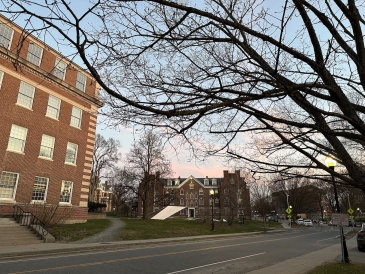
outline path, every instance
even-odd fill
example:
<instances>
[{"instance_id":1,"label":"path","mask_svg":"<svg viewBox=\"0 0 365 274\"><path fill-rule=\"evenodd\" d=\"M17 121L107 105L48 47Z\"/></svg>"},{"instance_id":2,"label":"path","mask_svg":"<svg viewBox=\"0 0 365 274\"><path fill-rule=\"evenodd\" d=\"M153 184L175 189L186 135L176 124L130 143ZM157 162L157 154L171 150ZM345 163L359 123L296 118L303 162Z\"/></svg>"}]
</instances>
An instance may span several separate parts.
<instances>
[{"instance_id":1,"label":"path","mask_svg":"<svg viewBox=\"0 0 365 274\"><path fill-rule=\"evenodd\" d=\"M108 242L115 241L116 239L119 235L122 227L124 227L125 223L118 218L111 218L107 217L106 219L110 220L111 221L111 225L107 229L100 233L90 237L77 241L71 243L93 243Z\"/></svg>"}]
</instances>

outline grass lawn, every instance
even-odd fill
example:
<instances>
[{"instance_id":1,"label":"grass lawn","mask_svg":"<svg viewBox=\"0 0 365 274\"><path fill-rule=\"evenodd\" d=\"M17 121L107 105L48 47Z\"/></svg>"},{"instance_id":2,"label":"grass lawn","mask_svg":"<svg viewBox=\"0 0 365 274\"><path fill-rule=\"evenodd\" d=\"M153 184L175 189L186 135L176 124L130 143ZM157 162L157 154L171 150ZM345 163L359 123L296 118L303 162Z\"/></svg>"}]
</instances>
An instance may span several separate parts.
<instances>
[{"instance_id":1,"label":"grass lawn","mask_svg":"<svg viewBox=\"0 0 365 274\"><path fill-rule=\"evenodd\" d=\"M345 264L337 262L333 263L328 263L320 266L309 272L308 274L354 274L365 273L365 264L356 264L358 263Z\"/></svg>"},{"instance_id":2,"label":"grass lawn","mask_svg":"<svg viewBox=\"0 0 365 274\"><path fill-rule=\"evenodd\" d=\"M71 224L66 224L59 227L51 228L50 231L51 235L55 237L56 241L63 242L71 242L80 240L94 235L101 232L110 226L111 222L107 219L96 219L94 220L89 220L85 223Z\"/></svg>"},{"instance_id":3,"label":"grass lawn","mask_svg":"<svg viewBox=\"0 0 365 274\"><path fill-rule=\"evenodd\" d=\"M120 240L126 240L149 239L164 238L177 237L192 236L235 233L268 231L269 227L269 223L265 222L265 230L262 221L245 220L245 224L235 223L230 226L225 222L214 222L214 231L211 231L211 222L204 222L201 220L190 220L183 218L171 218L164 220L156 220L128 219L124 218L122 219L126 224L122 230L119 239ZM270 222L270 227L270 228L277 227L281 228L281 224Z\"/></svg>"}]
</instances>

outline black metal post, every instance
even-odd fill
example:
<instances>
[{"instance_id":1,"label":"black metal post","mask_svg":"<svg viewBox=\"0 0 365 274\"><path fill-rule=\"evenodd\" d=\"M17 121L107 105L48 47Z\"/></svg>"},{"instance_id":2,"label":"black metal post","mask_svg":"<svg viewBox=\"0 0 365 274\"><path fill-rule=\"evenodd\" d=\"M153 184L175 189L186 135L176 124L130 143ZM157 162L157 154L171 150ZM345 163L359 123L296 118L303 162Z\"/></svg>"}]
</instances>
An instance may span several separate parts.
<instances>
[{"instance_id":1,"label":"black metal post","mask_svg":"<svg viewBox=\"0 0 365 274\"><path fill-rule=\"evenodd\" d=\"M214 199L214 194L211 194L212 208L212 226L211 231L214 231L214 201L213 197Z\"/></svg>"},{"instance_id":2,"label":"black metal post","mask_svg":"<svg viewBox=\"0 0 365 274\"><path fill-rule=\"evenodd\" d=\"M344 254L344 263L350 263L351 261L349 257L347 248L345 236L343 232L342 226L341 225L342 246L343 244ZM340 213L340 209L337 192L336 185L334 177L333 173L332 175L331 173L332 177L333 186L334 190L335 198L337 213ZM334 166L330 166L329 168L333 171L334 171Z\"/></svg>"}]
</instances>

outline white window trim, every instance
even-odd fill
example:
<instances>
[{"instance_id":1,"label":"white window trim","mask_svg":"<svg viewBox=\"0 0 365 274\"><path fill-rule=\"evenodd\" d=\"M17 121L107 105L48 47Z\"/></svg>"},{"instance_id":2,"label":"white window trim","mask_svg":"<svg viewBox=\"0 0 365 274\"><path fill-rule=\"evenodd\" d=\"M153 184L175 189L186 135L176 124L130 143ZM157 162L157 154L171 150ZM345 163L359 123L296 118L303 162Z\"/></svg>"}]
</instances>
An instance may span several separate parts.
<instances>
[{"instance_id":1,"label":"white window trim","mask_svg":"<svg viewBox=\"0 0 365 274\"><path fill-rule=\"evenodd\" d=\"M78 145L70 142L68 142L66 148L66 156L67 156L67 150L68 144L72 144L77 146L76 148L75 157L75 161L74 163L70 162L66 162L67 158L67 157L65 157L65 164L76 166L77 160L78 149Z\"/></svg>"},{"instance_id":2,"label":"white window trim","mask_svg":"<svg viewBox=\"0 0 365 274\"><path fill-rule=\"evenodd\" d=\"M4 73L3 71L0 71L0 90L1 88L3 79Z\"/></svg>"},{"instance_id":3,"label":"white window trim","mask_svg":"<svg viewBox=\"0 0 365 274\"><path fill-rule=\"evenodd\" d=\"M66 79L65 78L67 67L67 63L60 58L57 57L56 60L54 68L54 72L53 75L57 78L62 80ZM57 68L58 70L57 65L61 63L64 63L65 65L63 76L62 78L58 77L55 73L55 71Z\"/></svg>"},{"instance_id":4,"label":"white window trim","mask_svg":"<svg viewBox=\"0 0 365 274\"><path fill-rule=\"evenodd\" d=\"M14 33L14 29L13 29L9 26L3 22L0 22L0 24L2 24L11 29L12 31L12 32L11 36L9 40L9 44L7 48L5 49L9 50L11 46Z\"/></svg>"},{"instance_id":5,"label":"white window trim","mask_svg":"<svg viewBox=\"0 0 365 274\"><path fill-rule=\"evenodd\" d=\"M15 197L17 189L17 187L19 179L20 174L18 173L6 171L2 171L0 175L1 178L2 172L3 172L15 174L17 175L17 178L14 186L13 197L11 198L0 198L0 200L11 201L15 201Z\"/></svg>"},{"instance_id":6,"label":"white window trim","mask_svg":"<svg viewBox=\"0 0 365 274\"><path fill-rule=\"evenodd\" d=\"M62 100L59 98L55 96L51 95L49 95L49 98L47 104L46 114L45 116L58 121L59 119L60 109ZM59 102L57 116L56 118L51 116L47 115L47 111L49 106L49 100L52 96L53 97L59 100Z\"/></svg>"},{"instance_id":7,"label":"white window trim","mask_svg":"<svg viewBox=\"0 0 365 274\"><path fill-rule=\"evenodd\" d=\"M78 126L71 124L72 120L72 116L73 117L79 118L77 117L72 115L72 111L71 112L70 122L70 126L72 126L72 127L80 129L81 128L82 120L83 113L82 109L79 108L75 106L73 106L72 110L75 108L79 109L80 110L79 125L80 126Z\"/></svg>"},{"instance_id":8,"label":"white window trim","mask_svg":"<svg viewBox=\"0 0 365 274\"><path fill-rule=\"evenodd\" d=\"M43 54L43 48L39 45L36 43L32 41L30 41L27 54L26 60L31 63L39 67L42 60ZM41 49L41 53L39 57L39 60L38 64L33 63L32 61L28 60L28 56L30 45L34 45L40 48Z\"/></svg>"},{"instance_id":9,"label":"white window trim","mask_svg":"<svg viewBox=\"0 0 365 274\"><path fill-rule=\"evenodd\" d=\"M36 176L36 177L45 178L47 179L47 182L44 196L44 200L34 200L32 199L31 202L34 203L45 203L47 198L48 190L49 182L49 178L40 176ZM33 191L32 192L32 197L33 199ZM33 189L34 191L34 183L33 185Z\"/></svg>"},{"instance_id":10,"label":"white window trim","mask_svg":"<svg viewBox=\"0 0 365 274\"><path fill-rule=\"evenodd\" d=\"M86 88L87 76L79 71L78 72L76 80L76 85L75 85L77 89L83 92L85 92ZM83 75L85 78L84 77L83 89L79 89L77 86L78 80L77 82L78 76L79 74Z\"/></svg>"},{"instance_id":11,"label":"white window trim","mask_svg":"<svg viewBox=\"0 0 365 274\"><path fill-rule=\"evenodd\" d=\"M32 110L32 108L34 100L35 92L35 87L25 82L21 81L20 86L19 84L19 88L18 95L16 105L20 106L27 109ZM31 98L31 102L29 107L22 104L18 102L21 89L22 85L23 82L24 84L32 87L33 88L33 92ZM25 96L24 94L23 96Z\"/></svg>"},{"instance_id":12,"label":"white window trim","mask_svg":"<svg viewBox=\"0 0 365 274\"><path fill-rule=\"evenodd\" d=\"M72 204L72 196L73 192L74 182L65 180L62 180L61 186L61 190L62 190L62 186L63 182L70 182L72 183L71 188L70 194L70 198L69 202L61 202L60 200L59 204L68 205Z\"/></svg>"},{"instance_id":13,"label":"white window trim","mask_svg":"<svg viewBox=\"0 0 365 274\"><path fill-rule=\"evenodd\" d=\"M17 150L15 150L8 148L10 139L11 129L10 130L9 136L7 149L5 150L9 151L14 152L21 154L26 154L24 153L25 147L27 136L28 129L14 124L12 124L12 126L14 125L25 129L26 130L25 134L24 143L21 151Z\"/></svg>"},{"instance_id":14,"label":"white window trim","mask_svg":"<svg viewBox=\"0 0 365 274\"><path fill-rule=\"evenodd\" d=\"M52 151L50 157L43 156L39 155L39 157L39 158L53 160L54 149L55 143L55 137L48 135L44 134L43 133L42 138L40 146L40 150L39 154L41 153L42 144L43 136L51 137L53 138L53 142Z\"/></svg>"}]
</instances>

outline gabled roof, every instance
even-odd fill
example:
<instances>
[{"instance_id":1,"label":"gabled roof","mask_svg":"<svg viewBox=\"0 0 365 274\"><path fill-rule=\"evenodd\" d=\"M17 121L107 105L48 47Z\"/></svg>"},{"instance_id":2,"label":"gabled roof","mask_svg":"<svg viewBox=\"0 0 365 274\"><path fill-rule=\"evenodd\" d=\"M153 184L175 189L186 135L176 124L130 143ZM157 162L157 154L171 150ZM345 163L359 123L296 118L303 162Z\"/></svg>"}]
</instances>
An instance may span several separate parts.
<instances>
[{"instance_id":1,"label":"gabled roof","mask_svg":"<svg viewBox=\"0 0 365 274\"><path fill-rule=\"evenodd\" d=\"M161 178L161 180L164 184L165 186L172 187L176 187L178 188L186 183L190 180L192 180L199 184L200 186L205 187L210 187L219 186L220 182L224 179L223 178L200 178L196 178L192 175L191 175L187 178L179 178L181 177L175 178ZM180 182L178 186L174 184L176 179L179 179ZM208 179L209 181L209 185L204 185L204 180L205 180ZM217 185L212 185L212 180L214 179L217 181ZM167 185L168 180L170 180L172 181L172 185Z\"/></svg>"}]
</instances>

